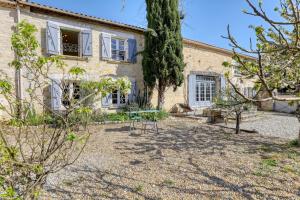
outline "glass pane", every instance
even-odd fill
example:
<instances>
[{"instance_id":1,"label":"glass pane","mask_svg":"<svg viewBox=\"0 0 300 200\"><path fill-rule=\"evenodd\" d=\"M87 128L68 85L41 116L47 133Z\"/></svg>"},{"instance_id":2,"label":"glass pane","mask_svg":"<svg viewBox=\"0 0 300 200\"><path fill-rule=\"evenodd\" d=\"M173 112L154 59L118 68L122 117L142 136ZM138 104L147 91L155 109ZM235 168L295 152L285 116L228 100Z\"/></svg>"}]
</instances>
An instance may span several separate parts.
<instances>
[{"instance_id":1,"label":"glass pane","mask_svg":"<svg viewBox=\"0 0 300 200\"><path fill-rule=\"evenodd\" d=\"M200 98L199 100L199 94L200 96L199 91L199 83L197 83L196 86L196 102L199 102Z\"/></svg>"},{"instance_id":2,"label":"glass pane","mask_svg":"<svg viewBox=\"0 0 300 200\"><path fill-rule=\"evenodd\" d=\"M208 83L206 83L206 101L211 101L211 91L210 84Z\"/></svg>"},{"instance_id":3,"label":"glass pane","mask_svg":"<svg viewBox=\"0 0 300 200\"><path fill-rule=\"evenodd\" d=\"M204 83L200 83L200 100L203 101L205 100L205 96L204 98L205 92L205 88Z\"/></svg>"},{"instance_id":4,"label":"glass pane","mask_svg":"<svg viewBox=\"0 0 300 200\"><path fill-rule=\"evenodd\" d=\"M112 50L112 59L117 60L117 50Z\"/></svg>"},{"instance_id":5,"label":"glass pane","mask_svg":"<svg viewBox=\"0 0 300 200\"><path fill-rule=\"evenodd\" d=\"M214 99L216 95L216 88L215 83L213 83L211 84L211 88L212 92L211 90L212 94L212 98L214 98L211 100L215 100Z\"/></svg>"},{"instance_id":6,"label":"glass pane","mask_svg":"<svg viewBox=\"0 0 300 200\"><path fill-rule=\"evenodd\" d=\"M117 91L113 91L112 96L112 103L114 104L118 104L118 91L116 90Z\"/></svg>"},{"instance_id":7,"label":"glass pane","mask_svg":"<svg viewBox=\"0 0 300 200\"><path fill-rule=\"evenodd\" d=\"M125 51L119 51L119 60L125 60Z\"/></svg>"},{"instance_id":8,"label":"glass pane","mask_svg":"<svg viewBox=\"0 0 300 200\"><path fill-rule=\"evenodd\" d=\"M119 40L119 49L120 51L124 51L125 50L124 45L125 44L124 40Z\"/></svg>"},{"instance_id":9,"label":"glass pane","mask_svg":"<svg viewBox=\"0 0 300 200\"><path fill-rule=\"evenodd\" d=\"M125 94L121 94L120 97L120 104L126 104L126 98Z\"/></svg>"},{"instance_id":10,"label":"glass pane","mask_svg":"<svg viewBox=\"0 0 300 200\"><path fill-rule=\"evenodd\" d=\"M117 50L117 44L116 46L117 42L116 39L112 39L111 42L112 51L113 50Z\"/></svg>"},{"instance_id":11,"label":"glass pane","mask_svg":"<svg viewBox=\"0 0 300 200\"><path fill-rule=\"evenodd\" d=\"M80 98L80 87L77 83L73 83L73 97L75 100L79 100Z\"/></svg>"}]
</instances>

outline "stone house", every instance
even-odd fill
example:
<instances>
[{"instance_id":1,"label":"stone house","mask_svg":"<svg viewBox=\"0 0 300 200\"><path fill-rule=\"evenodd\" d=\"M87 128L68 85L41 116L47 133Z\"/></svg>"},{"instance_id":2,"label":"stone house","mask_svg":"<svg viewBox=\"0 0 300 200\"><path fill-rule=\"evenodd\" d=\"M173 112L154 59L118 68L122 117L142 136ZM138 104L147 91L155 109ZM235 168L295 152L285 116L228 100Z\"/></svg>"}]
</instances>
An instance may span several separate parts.
<instances>
[{"instance_id":1,"label":"stone house","mask_svg":"<svg viewBox=\"0 0 300 200\"><path fill-rule=\"evenodd\" d=\"M0 70L8 75L11 79L16 79L16 72L7 65L14 59L14 54L11 50L10 38L14 30L16 23L22 20L26 20L36 26L38 30L37 37L41 45L39 50L41 54L46 56L57 55L61 55L69 68L76 66L83 67L86 71L89 79L101 76L128 77L131 81L136 94L143 89L142 56L136 53L143 50L144 42L144 33L145 29L130 25L115 22L68 11L25 1L0 0L0 18L1 22L0 41ZM185 78L184 84L174 92L171 88L166 92L165 109L169 110L176 104L180 103L190 105L190 107L197 109L208 107L212 104L213 97L225 84L223 62L230 61L233 54L231 51L200 42L187 39L183 39L184 47L183 51L186 67L184 72ZM49 71L55 82L47 88L44 96L49 102L53 110L61 110L63 107L62 93L66 91L59 91L57 84L62 77L62 74L58 74L55 70ZM114 93L102 98L97 104L97 108L113 111L123 106L129 98L116 90ZM243 89L246 95L252 95L253 91L253 83L249 82L243 82ZM74 81L67 92L75 94L79 89ZM17 92L21 97L26 85L19 79L21 88ZM157 93L155 90L151 102L156 106ZM237 76L239 75L234 68L233 70ZM0 96L0 101L4 100Z\"/></svg>"}]
</instances>

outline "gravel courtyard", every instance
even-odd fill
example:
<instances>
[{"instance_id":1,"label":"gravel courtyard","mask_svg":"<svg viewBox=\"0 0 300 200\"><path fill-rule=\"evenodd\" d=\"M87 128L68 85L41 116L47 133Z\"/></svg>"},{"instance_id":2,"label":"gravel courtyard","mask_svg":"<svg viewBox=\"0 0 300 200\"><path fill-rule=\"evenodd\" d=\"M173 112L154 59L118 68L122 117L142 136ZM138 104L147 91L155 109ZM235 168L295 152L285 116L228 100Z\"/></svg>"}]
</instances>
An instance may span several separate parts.
<instances>
[{"instance_id":1,"label":"gravel courtyard","mask_svg":"<svg viewBox=\"0 0 300 200\"><path fill-rule=\"evenodd\" d=\"M75 165L49 178L46 188L47 192L43 199L152 199L172 200L183 199L300 199L300 149L287 145L289 140L274 138L257 134L243 133L239 135L235 135L233 130L181 119L174 118L160 123L160 134L151 133L143 134L137 133L129 135L127 124L93 126L89 128L93 133L83 154Z\"/></svg>"},{"instance_id":2,"label":"gravel courtyard","mask_svg":"<svg viewBox=\"0 0 300 200\"><path fill-rule=\"evenodd\" d=\"M258 117L253 120L242 122L241 127L242 129L251 130L255 130L259 132L259 133L267 136L282 137L280 138L294 139L298 137L298 133L300 128L300 124L297 118L293 115L284 113L268 112L259 112L259 113ZM230 123L229 122L228 127L235 127L235 123Z\"/></svg>"}]
</instances>

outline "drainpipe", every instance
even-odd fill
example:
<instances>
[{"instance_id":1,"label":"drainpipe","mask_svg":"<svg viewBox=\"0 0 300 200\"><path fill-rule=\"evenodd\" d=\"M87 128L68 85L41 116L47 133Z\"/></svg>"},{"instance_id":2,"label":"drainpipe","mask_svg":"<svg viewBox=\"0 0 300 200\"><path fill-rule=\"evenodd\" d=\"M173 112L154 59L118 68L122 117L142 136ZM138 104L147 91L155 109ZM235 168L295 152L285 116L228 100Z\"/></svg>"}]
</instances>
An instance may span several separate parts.
<instances>
[{"instance_id":1,"label":"drainpipe","mask_svg":"<svg viewBox=\"0 0 300 200\"><path fill-rule=\"evenodd\" d=\"M15 73L16 85L16 95L18 103L19 103L18 108L18 113L19 117L23 117L21 116L22 102L23 97L22 90L22 69L20 68L21 69L16 69ZM16 21L17 25L21 20L21 18L20 7L18 1L16 1L16 12L17 16ZM18 55L15 55L15 59L18 59L17 56ZM18 29L16 29L16 32L18 32Z\"/></svg>"}]
</instances>

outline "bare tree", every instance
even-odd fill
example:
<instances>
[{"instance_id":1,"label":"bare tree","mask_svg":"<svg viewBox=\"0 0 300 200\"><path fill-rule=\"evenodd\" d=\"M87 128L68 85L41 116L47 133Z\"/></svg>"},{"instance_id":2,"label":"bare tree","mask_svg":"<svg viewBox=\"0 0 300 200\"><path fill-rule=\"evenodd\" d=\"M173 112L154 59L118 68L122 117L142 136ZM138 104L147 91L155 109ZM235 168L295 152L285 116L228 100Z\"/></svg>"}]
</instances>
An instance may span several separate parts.
<instances>
[{"instance_id":1,"label":"bare tree","mask_svg":"<svg viewBox=\"0 0 300 200\"><path fill-rule=\"evenodd\" d=\"M245 0L249 6L250 10L243 11L250 16L258 17L267 23L268 28L261 26L251 26L254 30L256 34L256 45L254 45L250 39L250 47L248 48L241 46L230 32L230 28L228 25L228 34L225 38L229 40L233 48L234 54L233 58L236 62L242 74L247 78L252 79L256 79L255 84L256 92L268 94L257 98L250 98L241 93L233 82L229 78L228 80L229 84L234 88L235 92L249 102L265 102L271 100L291 102L295 102L298 103L297 116L300 122L300 107L299 103L300 99L299 95L300 73L300 23L299 0L279 0L279 7L274 8L274 11L279 13L281 17L280 21L271 19L264 10L262 1L258 1L258 6L249 0ZM280 96L276 94L276 90L283 87L287 87L292 89L294 94L293 96ZM255 61L247 59L241 57L237 52L242 52L257 58ZM231 63L225 62L224 67L232 67ZM299 132L299 142L300 140L300 130Z\"/></svg>"}]
</instances>

